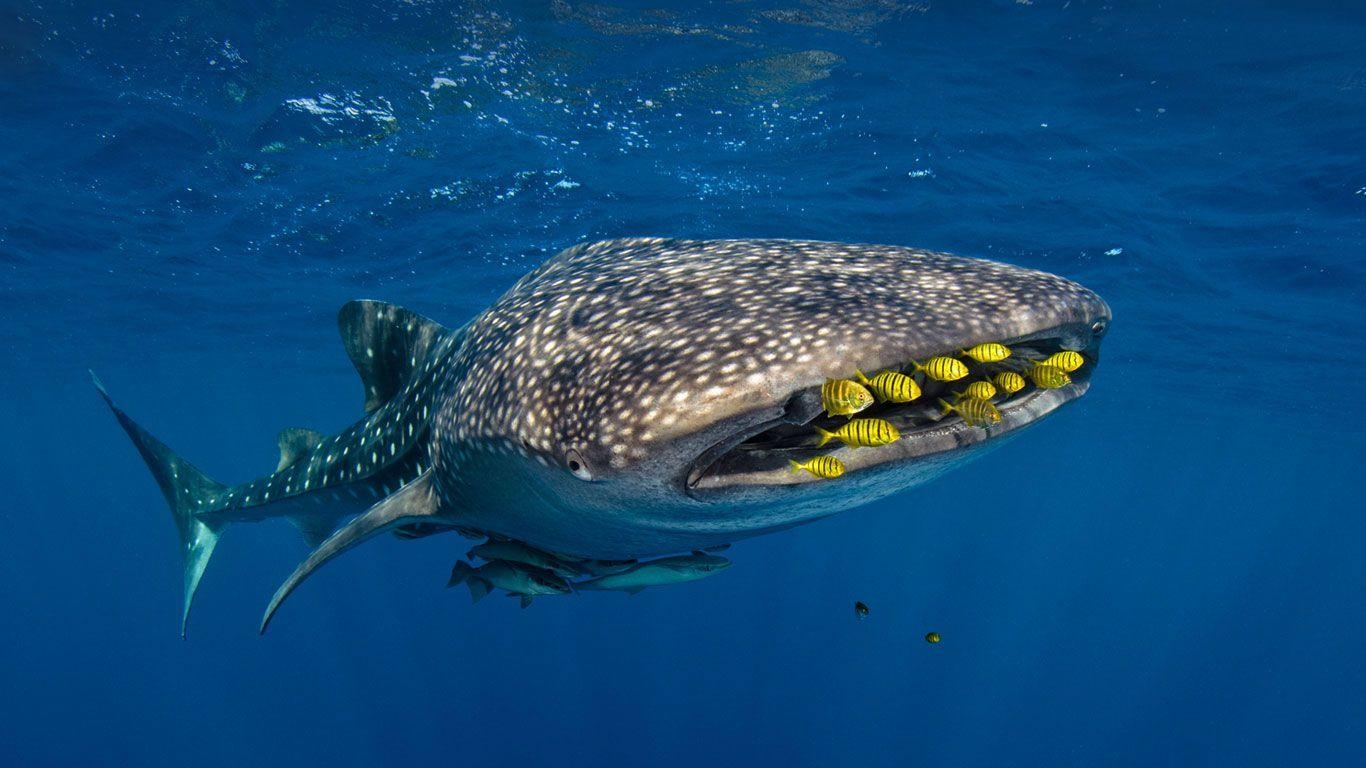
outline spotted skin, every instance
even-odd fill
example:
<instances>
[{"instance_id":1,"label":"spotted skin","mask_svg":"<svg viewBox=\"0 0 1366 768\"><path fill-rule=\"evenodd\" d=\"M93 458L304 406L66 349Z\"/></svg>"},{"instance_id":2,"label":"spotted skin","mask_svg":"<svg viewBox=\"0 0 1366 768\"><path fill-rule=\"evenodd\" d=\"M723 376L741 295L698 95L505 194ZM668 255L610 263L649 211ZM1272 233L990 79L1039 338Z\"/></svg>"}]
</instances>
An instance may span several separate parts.
<instances>
[{"instance_id":1,"label":"spotted skin","mask_svg":"<svg viewBox=\"0 0 1366 768\"><path fill-rule=\"evenodd\" d=\"M366 416L335 436L325 436L303 429L287 429L279 437L282 455L278 471L238 485L222 485L213 481L150 435L119 409L96 378L96 387L142 454L166 496L181 538L185 572L182 635L197 587L222 531L232 523L286 518L293 522L310 546L319 546L340 524L391 495L430 469L430 424L449 362L460 345L460 335L400 308L377 302L362 301L345 304L339 318L344 341L366 388Z\"/></svg>"},{"instance_id":2,"label":"spotted skin","mask_svg":"<svg viewBox=\"0 0 1366 768\"><path fill-rule=\"evenodd\" d=\"M641 238L588 243L568 249L518 281L505 295L459 330L449 330L398 308L366 301L343 309L343 338L366 387L366 416L337 435L327 437L280 471L236 487L212 483L114 408L165 491L186 548L186 607L219 534L228 523L290 516L315 541L371 500L380 502L333 533L282 588L271 608L315 567L367 537L398 527L413 536L454 529L511 539L570 558L625 560L702 549L803 523L915 486L980 453L981 442L1037 420L1085 392L1087 380L1026 397L989 431L949 425L874 449L836 449L847 472L836 481L790 471L785 461L760 474L707 475L707 457L789 413L798 394L856 370L904 370L919 361L994 341L1013 343L1041 334L1065 339L1069 349L1094 349L1111 313L1099 296L1064 278L1019 267L902 247L777 240L694 241Z\"/></svg>"},{"instance_id":3,"label":"spotted skin","mask_svg":"<svg viewBox=\"0 0 1366 768\"><path fill-rule=\"evenodd\" d=\"M434 407L436 388L455 343L454 336L436 345L393 399L379 406L362 420L336 435L325 437L292 464L272 474L229 488L224 493L199 500L206 519L224 523L262 520L282 516L297 517L296 524L305 531L330 532L337 522L389 495L424 471L431 462L427 457L428 424Z\"/></svg>"}]
</instances>

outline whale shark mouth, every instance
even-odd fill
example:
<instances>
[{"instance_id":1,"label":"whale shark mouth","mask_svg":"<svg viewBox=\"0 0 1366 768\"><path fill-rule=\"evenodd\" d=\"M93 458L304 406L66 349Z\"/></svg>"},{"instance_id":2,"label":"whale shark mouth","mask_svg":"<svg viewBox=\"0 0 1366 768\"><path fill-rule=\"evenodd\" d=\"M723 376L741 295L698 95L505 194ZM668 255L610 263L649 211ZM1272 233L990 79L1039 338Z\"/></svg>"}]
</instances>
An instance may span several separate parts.
<instances>
[{"instance_id":1,"label":"whale shark mouth","mask_svg":"<svg viewBox=\"0 0 1366 768\"><path fill-rule=\"evenodd\" d=\"M908 403L877 402L856 414L854 418L881 418L893 424L901 437L887 446L855 448L836 440L821 447L818 429L834 431L848 422L848 417L826 415L821 402L820 385L792 392L781 415L742 427L698 456L689 468L686 478L686 493L698 499L729 488L764 486L798 486L813 483L836 484L860 472L957 451L1007 435L1033 423L1086 392L1100 356L1098 339L1086 349L1075 349L1075 336L1046 332L1004 343L1012 350L1012 356L998 363L980 363L961 355L960 349L946 350L939 354L961 360L968 367L968 376L949 382L936 381L922 374L913 374L923 393ZM954 402L969 382L987 380L1004 370L1022 374L1026 386L1011 395L1000 391L992 400L1002 419L988 425L970 424L955 411L944 415L941 401ZM1035 384L1027 373L1035 364L1064 349L1080 353L1085 363L1069 375L1071 383L1048 389ZM822 455L836 456L848 471L843 478L823 479L806 472L791 472L791 461L801 463ZM891 369L911 375L915 365L909 361ZM865 371L870 376L887 367Z\"/></svg>"}]
</instances>

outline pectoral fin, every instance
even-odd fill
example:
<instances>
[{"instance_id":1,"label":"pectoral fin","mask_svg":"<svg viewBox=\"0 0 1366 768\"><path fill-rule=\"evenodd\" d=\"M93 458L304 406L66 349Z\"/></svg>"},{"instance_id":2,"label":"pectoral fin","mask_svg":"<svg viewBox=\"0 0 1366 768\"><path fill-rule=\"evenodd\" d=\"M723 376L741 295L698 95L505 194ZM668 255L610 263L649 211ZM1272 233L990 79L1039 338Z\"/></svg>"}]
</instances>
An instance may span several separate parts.
<instances>
[{"instance_id":1,"label":"pectoral fin","mask_svg":"<svg viewBox=\"0 0 1366 768\"><path fill-rule=\"evenodd\" d=\"M438 516L439 503L431 481L431 471L428 470L393 494L379 502L328 537L297 568L275 593L262 619L260 630L263 634L281 604L298 585L318 568L341 553L370 538L394 527Z\"/></svg>"}]
</instances>

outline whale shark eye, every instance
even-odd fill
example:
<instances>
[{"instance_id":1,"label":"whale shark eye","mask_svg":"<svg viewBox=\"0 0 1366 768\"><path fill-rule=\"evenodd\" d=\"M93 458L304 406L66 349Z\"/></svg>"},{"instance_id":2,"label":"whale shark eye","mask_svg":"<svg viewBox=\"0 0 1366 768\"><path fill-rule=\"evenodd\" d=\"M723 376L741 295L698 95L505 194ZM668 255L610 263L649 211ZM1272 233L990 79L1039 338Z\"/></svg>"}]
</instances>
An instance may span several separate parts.
<instances>
[{"instance_id":1,"label":"whale shark eye","mask_svg":"<svg viewBox=\"0 0 1366 768\"><path fill-rule=\"evenodd\" d=\"M1092 324L1091 329L1094 337L1099 337L1103 335L1107 329L1107 323L1103 320L1099 320Z\"/></svg>"},{"instance_id":2,"label":"whale shark eye","mask_svg":"<svg viewBox=\"0 0 1366 768\"><path fill-rule=\"evenodd\" d=\"M593 475L586 462L578 451L574 449L568 449L565 454L565 463L572 474L581 479L586 480L593 480Z\"/></svg>"}]
</instances>

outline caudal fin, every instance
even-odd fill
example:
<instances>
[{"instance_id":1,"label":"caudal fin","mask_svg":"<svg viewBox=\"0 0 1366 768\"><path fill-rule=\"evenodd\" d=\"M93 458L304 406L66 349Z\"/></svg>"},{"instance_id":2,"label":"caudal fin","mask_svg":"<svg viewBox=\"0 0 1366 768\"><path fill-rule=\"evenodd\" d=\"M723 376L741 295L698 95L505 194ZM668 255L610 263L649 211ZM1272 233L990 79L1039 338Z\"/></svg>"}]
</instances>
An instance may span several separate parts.
<instances>
[{"instance_id":1,"label":"caudal fin","mask_svg":"<svg viewBox=\"0 0 1366 768\"><path fill-rule=\"evenodd\" d=\"M836 437L835 433L817 427L816 430L820 437L816 447L822 447L829 443L832 439Z\"/></svg>"},{"instance_id":2,"label":"caudal fin","mask_svg":"<svg viewBox=\"0 0 1366 768\"><path fill-rule=\"evenodd\" d=\"M98 378L91 372L93 383L135 445L161 489L169 505L181 540L184 572L181 636L185 636L187 620L197 587L226 523L215 525L207 522L200 516L214 506L217 499L226 489L179 456L135 422L114 403Z\"/></svg>"},{"instance_id":3,"label":"caudal fin","mask_svg":"<svg viewBox=\"0 0 1366 768\"><path fill-rule=\"evenodd\" d=\"M463 560L458 560L453 567L450 577L446 586L449 588L464 582L471 574L475 573L476 570Z\"/></svg>"}]
</instances>

